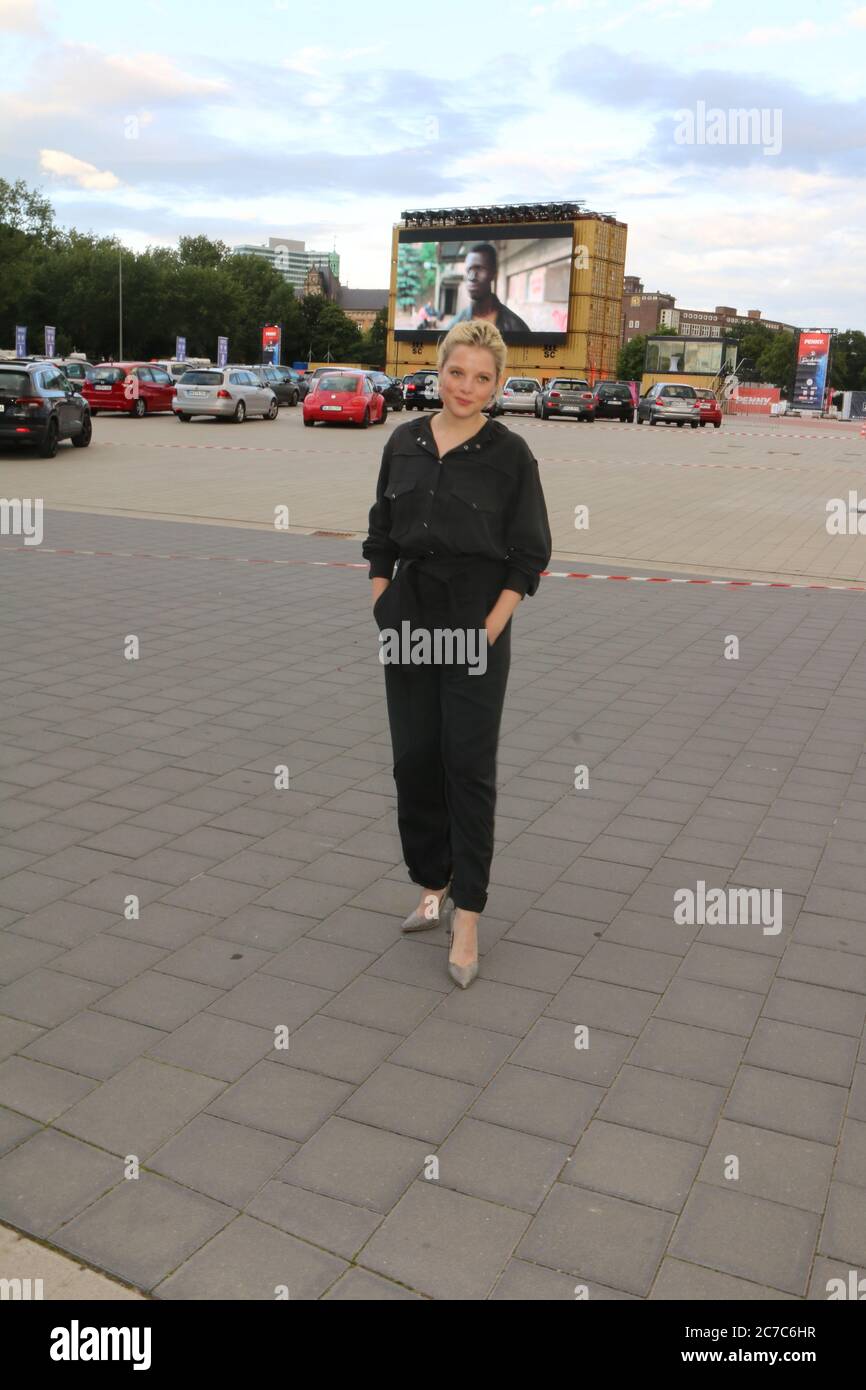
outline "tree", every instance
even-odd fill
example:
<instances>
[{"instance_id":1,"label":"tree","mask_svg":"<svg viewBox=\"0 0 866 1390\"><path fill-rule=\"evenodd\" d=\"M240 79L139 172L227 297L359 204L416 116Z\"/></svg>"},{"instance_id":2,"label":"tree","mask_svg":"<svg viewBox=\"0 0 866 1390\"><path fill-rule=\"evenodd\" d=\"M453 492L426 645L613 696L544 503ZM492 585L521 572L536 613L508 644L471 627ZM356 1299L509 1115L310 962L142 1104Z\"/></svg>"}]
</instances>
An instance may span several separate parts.
<instances>
[{"instance_id":1,"label":"tree","mask_svg":"<svg viewBox=\"0 0 866 1390\"><path fill-rule=\"evenodd\" d=\"M0 177L0 223L17 231L49 240L57 235L52 205L49 200L36 191L30 189L21 178L12 184Z\"/></svg>"},{"instance_id":2,"label":"tree","mask_svg":"<svg viewBox=\"0 0 866 1390\"><path fill-rule=\"evenodd\" d=\"M793 381L796 363L796 341L794 335L784 330L770 333L770 341L757 359L757 380L786 389Z\"/></svg>"},{"instance_id":3,"label":"tree","mask_svg":"<svg viewBox=\"0 0 866 1390\"><path fill-rule=\"evenodd\" d=\"M647 340L648 336L678 336L677 331L671 328L663 327L657 329L653 335L638 335L620 349L617 360L616 371L617 379L621 381L640 381L643 374Z\"/></svg>"},{"instance_id":4,"label":"tree","mask_svg":"<svg viewBox=\"0 0 866 1390\"><path fill-rule=\"evenodd\" d=\"M230 248L220 240L212 240L201 234L194 236L183 236L179 239L178 258L182 264L204 268L215 268L223 263L231 253Z\"/></svg>"},{"instance_id":5,"label":"tree","mask_svg":"<svg viewBox=\"0 0 866 1390\"><path fill-rule=\"evenodd\" d=\"M384 369L387 346L387 324L388 314L387 307L383 307L377 313L373 323L370 328L363 336L360 349L360 357L363 362L380 369Z\"/></svg>"}]
</instances>

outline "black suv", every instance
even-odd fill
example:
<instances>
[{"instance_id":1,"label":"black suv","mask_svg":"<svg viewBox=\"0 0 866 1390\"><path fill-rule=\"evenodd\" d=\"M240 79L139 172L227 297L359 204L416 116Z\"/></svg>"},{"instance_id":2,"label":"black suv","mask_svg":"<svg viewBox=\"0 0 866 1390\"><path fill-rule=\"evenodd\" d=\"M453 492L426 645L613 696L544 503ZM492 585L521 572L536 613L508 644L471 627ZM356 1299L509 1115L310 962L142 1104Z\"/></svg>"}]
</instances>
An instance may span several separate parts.
<instances>
[{"instance_id":1,"label":"black suv","mask_svg":"<svg viewBox=\"0 0 866 1390\"><path fill-rule=\"evenodd\" d=\"M630 388L627 383L612 381L601 381L595 386L594 391L596 418L612 418L631 423L634 418L634 404Z\"/></svg>"},{"instance_id":2,"label":"black suv","mask_svg":"<svg viewBox=\"0 0 866 1390\"><path fill-rule=\"evenodd\" d=\"M413 374L404 387L405 406L407 410L415 409L437 408L441 407L442 403L438 393L438 371L428 369L419 371Z\"/></svg>"},{"instance_id":3,"label":"black suv","mask_svg":"<svg viewBox=\"0 0 866 1390\"><path fill-rule=\"evenodd\" d=\"M371 370L367 374L374 386L375 390L383 396L389 408L398 413L403 410L405 404L402 383L392 378L385 373Z\"/></svg>"},{"instance_id":4,"label":"black suv","mask_svg":"<svg viewBox=\"0 0 866 1390\"><path fill-rule=\"evenodd\" d=\"M60 440L69 438L75 447L84 448L90 444L92 435L91 413L88 403L59 367L49 362L24 359L8 359L0 362L0 441L34 446L42 458L55 457Z\"/></svg>"}]
</instances>

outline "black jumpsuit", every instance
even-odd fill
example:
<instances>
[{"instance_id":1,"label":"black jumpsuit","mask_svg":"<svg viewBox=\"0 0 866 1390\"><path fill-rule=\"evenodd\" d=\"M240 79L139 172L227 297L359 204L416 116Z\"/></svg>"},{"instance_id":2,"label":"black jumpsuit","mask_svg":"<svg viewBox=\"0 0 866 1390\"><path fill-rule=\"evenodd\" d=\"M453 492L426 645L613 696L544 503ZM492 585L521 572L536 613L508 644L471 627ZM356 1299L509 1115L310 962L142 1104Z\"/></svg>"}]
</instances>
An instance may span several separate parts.
<instances>
[{"instance_id":1,"label":"black jumpsuit","mask_svg":"<svg viewBox=\"0 0 866 1390\"><path fill-rule=\"evenodd\" d=\"M440 458L428 416L396 427L385 447L363 555L370 563L370 578L394 579L373 607L379 630L424 629L479 630L504 588L523 595L534 595L551 555L551 535L537 463L524 439L495 420L488 420L477 434ZM471 674L466 664L384 664L401 844L410 879L425 888L440 889L451 881L454 906L477 912L484 911L494 844L497 745L510 660L511 620L488 650L484 674Z\"/></svg>"}]
</instances>

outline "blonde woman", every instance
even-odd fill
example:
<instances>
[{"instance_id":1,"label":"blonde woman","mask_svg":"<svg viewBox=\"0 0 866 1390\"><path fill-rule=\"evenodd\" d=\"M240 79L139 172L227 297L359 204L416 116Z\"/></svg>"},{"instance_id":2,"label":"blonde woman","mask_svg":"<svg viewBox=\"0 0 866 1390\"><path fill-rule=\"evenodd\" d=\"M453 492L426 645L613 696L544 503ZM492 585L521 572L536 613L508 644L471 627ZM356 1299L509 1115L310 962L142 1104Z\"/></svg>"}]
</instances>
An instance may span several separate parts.
<instances>
[{"instance_id":1,"label":"blonde woman","mask_svg":"<svg viewBox=\"0 0 866 1390\"><path fill-rule=\"evenodd\" d=\"M551 555L550 529L537 464L523 437L482 413L494 400L505 375L507 347L493 323L478 319L455 325L438 346L440 411L397 426L386 442L363 555L370 563L374 618L400 659L386 659L382 649L401 842L410 879L422 888L419 905L401 926L404 933L449 925L449 974L465 989L478 973L477 922L486 905L494 838L497 745L510 661L510 625L513 612L524 596L534 594ZM412 634L430 634L432 659L409 660L407 645L390 640L407 629ZM463 660L437 659L454 633L466 641L454 650Z\"/></svg>"}]
</instances>

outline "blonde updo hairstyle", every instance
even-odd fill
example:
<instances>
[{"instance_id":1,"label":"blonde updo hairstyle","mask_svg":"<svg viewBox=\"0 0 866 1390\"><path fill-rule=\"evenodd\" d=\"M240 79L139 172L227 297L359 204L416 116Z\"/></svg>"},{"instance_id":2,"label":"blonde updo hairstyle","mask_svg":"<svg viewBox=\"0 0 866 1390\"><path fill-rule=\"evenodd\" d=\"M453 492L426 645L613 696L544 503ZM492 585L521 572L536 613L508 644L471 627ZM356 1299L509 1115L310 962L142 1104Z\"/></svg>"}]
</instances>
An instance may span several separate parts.
<instances>
[{"instance_id":1,"label":"blonde updo hairstyle","mask_svg":"<svg viewBox=\"0 0 866 1390\"><path fill-rule=\"evenodd\" d=\"M505 371L507 358L506 345L500 333L493 323L484 319L470 320L455 324L438 344L437 365L438 371L442 371L452 351L456 348L462 346L487 349L494 359L496 374L496 388Z\"/></svg>"}]
</instances>

